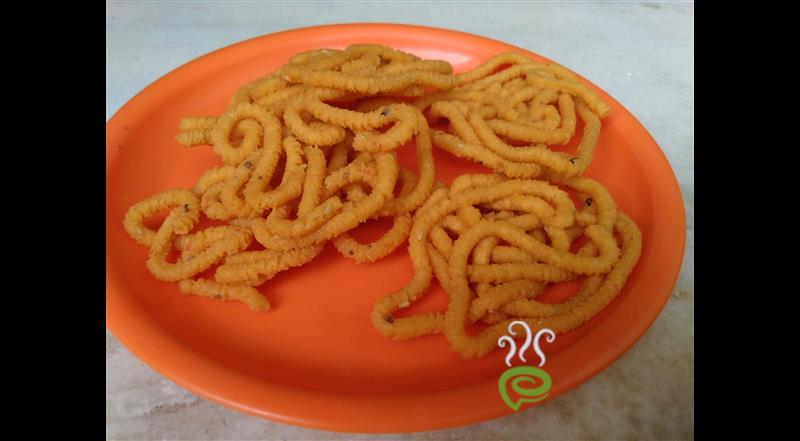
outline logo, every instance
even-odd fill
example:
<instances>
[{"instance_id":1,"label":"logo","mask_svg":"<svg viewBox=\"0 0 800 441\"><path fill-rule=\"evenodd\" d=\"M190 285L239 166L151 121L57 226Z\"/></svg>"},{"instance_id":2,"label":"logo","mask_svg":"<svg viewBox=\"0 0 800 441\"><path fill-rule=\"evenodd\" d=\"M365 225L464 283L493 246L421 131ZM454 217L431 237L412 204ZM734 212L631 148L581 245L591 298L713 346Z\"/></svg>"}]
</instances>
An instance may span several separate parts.
<instances>
[{"instance_id":1,"label":"logo","mask_svg":"<svg viewBox=\"0 0 800 441\"><path fill-rule=\"evenodd\" d=\"M509 346L509 350L504 362L510 367L500 376L498 383L498 390L502 399L512 410L517 411L526 403L534 403L546 399L552 384L551 376L542 367L546 363L546 358L539 345L539 340L543 335L550 344L555 340L556 335L551 329L543 328L534 335L526 322L522 321L514 321L509 324L508 331L510 335L504 335L498 339L498 346L502 348ZM540 360L538 367L528 366L522 366L512 367L512 360L516 354L522 363L526 363L525 352L529 350L531 346ZM520 325L526 332L525 340L517 352L516 341L511 337L518 335L513 328ZM510 397L509 389L515 393L517 397L516 401Z\"/></svg>"}]
</instances>

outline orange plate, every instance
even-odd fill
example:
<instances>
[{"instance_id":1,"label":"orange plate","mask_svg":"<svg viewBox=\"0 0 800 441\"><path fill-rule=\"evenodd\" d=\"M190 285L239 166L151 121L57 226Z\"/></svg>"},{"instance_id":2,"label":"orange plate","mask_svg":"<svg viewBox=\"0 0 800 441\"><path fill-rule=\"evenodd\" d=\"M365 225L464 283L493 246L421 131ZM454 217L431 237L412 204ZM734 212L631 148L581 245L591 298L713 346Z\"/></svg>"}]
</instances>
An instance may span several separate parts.
<instances>
[{"instance_id":1,"label":"orange plate","mask_svg":"<svg viewBox=\"0 0 800 441\"><path fill-rule=\"evenodd\" d=\"M482 359L466 361L449 349L445 336L431 336L406 342L393 342L375 332L368 317L375 300L403 286L412 276L411 262L404 248L377 263L360 265L339 256L330 244L313 263L277 276L262 287L274 310L256 315L237 302L219 302L180 293L176 284L156 281L145 268L147 251L127 236L121 224L128 206L156 192L175 187L190 188L204 170L221 162L209 148L182 149L174 139L182 116L221 114L236 88L279 67L297 52L320 47L343 48L349 44L370 42L387 45L427 58L448 60L459 71L470 69L497 53L514 50L540 60L544 58L508 44L459 32L415 26L376 24L350 24L305 28L259 37L210 53L179 68L150 85L119 110L107 124L107 326L120 341L151 367L192 392L246 413L286 423L329 430L367 432L398 432L437 429L479 422L511 413L498 395L497 379L505 369L503 349ZM602 181L643 231L643 257L619 297L597 317L543 349L548 354L546 368L553 380L549 400L563 393L599 372L635 343L659 314L678 277L685 240L684 209L676 179L662 152L643 126L620 103L591 85L613 108L613 115L603 121L600 143L587 175ZM450 182L454 175L482 168L436 150L437 178ZM436 284L414 310L445 308L447 296ZM399 153L404 165L413 165L413 149Z\"/></svg>"}]
</instances>

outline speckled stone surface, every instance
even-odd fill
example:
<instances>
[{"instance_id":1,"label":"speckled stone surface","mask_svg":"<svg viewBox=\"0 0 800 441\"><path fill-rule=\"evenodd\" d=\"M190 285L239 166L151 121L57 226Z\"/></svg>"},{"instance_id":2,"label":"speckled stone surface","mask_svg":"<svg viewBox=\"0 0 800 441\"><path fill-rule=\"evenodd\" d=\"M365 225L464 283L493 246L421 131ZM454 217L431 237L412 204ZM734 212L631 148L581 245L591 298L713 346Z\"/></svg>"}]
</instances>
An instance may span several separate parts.
<instances>
[{"instance_id":1,"label":"speckled stone surface","mask_svg":"<svg viewBox=\"0 0 800 441\"><path fill-rule=\"evenodd\" d=\"M200 55L247 38L296 27L345 22L387 22L410 23L455 29L505 41L551 58L589 78L626 106L654 136L674 168L684 196L688 227L686 249L681 276L663 312L640 341L610 367L576 389L544 405L489 422L443 431L378 436L315 431L271 422L241 414L195 396L162 377L130 354L109 332L106 339L106 438L118 440L147 439L223 439L227 440L274 439L448 439L502 440L523 439L639 439L678 440L693 439L694 338L694 236L693 229L694 161L694 6L691 2L649 3L564 3L398 2L388 3L338 2L196 2L107 2L107 118L141 89L176 67Z\"/></svg>"}]
</instances>

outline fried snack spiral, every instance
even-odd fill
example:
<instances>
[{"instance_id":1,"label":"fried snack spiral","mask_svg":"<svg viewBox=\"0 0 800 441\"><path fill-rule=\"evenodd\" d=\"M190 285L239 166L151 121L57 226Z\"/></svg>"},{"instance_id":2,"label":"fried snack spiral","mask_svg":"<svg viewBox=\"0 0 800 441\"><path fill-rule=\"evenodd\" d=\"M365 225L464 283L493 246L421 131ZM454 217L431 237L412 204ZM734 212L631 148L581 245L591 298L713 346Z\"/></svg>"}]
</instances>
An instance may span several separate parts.
<instances>
[{"instance_id":1,"label":"fried snack spiral","mask_svg":"<svg viewBox=\"0 0 800 441\"><path fill-rule=\"evenodd\" d=\"M551 63L538 63L519 54L508 53L498 55L469 72L456 75L459 85L450 90L421 97L414 102L414 106L425 112L431 124L446 121L449 128L445 131L437 130L433 132L434 145L459 157L471 159L507 176L523 178L536 178L543 168L568 177L580 175L591 163L601 127L600 119L609 115L612 109L573 74L562 67ZM575 136L578 118L583 124L583 133L574 155L552 150L548 146L567 144Z\"/></svg>"},{"instance_id":2,"label":"fried snack spiral","mask_svg":"<svg viewBox=\"0 0 800 441\"><path fill-rule=\"evenodd\" d=\"M199 201L197 196L189 190L175 189L162 192L148 198L132 206L125 215L123 224L126 231L133 239L142 245L150 247L156 238L157 232L145 226L143 222L149 217L166 208L174 208L170 215L170 227L176 234L186 234L192 229L199 219Z\"/></svg>"},{"instance_id":3,"label":"fried snack spiral","mask_svg":"<svg viewBox=\"0 0 800 441\"><path fill-rule=\"evenodd\" d=\"M619 294L641 253L641 235L634 221L620 211L608 190L601 183L582 176L592 163L602 130L602 121L613 109L571 71L555 64L538 62L518 53L500 53L470 71L455 74L449 62L430 60L380 45L358 44L342 49L316 49L296 54L282 67L239 87L220 114L181 118L176 139L191 154L207 145L220 161L201 175L190 189L166 190L132 205L122 221L126 233L150 251L145 266L158 280L178 282L179 291L211 299L238 301L253 311L268 311L270 304L260 287L284 271L295 271L321 254L328 242L344 257L360 263L374 263L406 245L414 273L407 286L376 301L370 318L377 332L396 341L440 333L463 358L480 357L493 350L510 321L522 320L535 329L546 327L565 333L595 316ZM492 174L457 175L449 187L437 181L433 147L491 168ZM446 311L394 316L426 295L434 277L449 296ZM540 300L550 284L582 279L582 289L564 302L550 303ZM391 219L391 226L380 238L362 244L350 233L361 224L378 219ZM401 167L397 154L415 148L415 171ZM165 212L166 218L156 229L147 220ZM466 332L468 325L484 323L481 333Z\"/></svg>"},{"instance_id":4,"label":"fried snack spiral","mask_svg":"<svg viewBox=\"0 0 800 441\"><path fill-rule=\"evenodd\" d=\"M253 288L248 286L227 285L202 279L195 280L189 279L180 280L179 287L182 293L188 294L192 294L219 300L234 300L239 301L245 304L252 310L256 312L266 311L270 309L270 305L266 297Z\"/></svg>"},{"instance_id":5,"label":"fried snack spiral","mask_svg":"<svg viewBox=\"0 0 800 441\"><path fill-rule=\"evenodd\" d=\"M502 331L502 323L508 324L509 316L533 318L540 303L529 299L541 293L547 284L571 280L581 276L588 277L588 288L577 295L585 301L585 292L594 293L598 281L621 265L626 268L631 257L622 258L626 244L633 243L631 250L639 246L636 241L619 244L613 233L624 236L623 228L633 236L639 235L635 224L617 210L614 202L602 184L587 178L556 178L552 184L543 181L507 179L496 175L463 175L454 181L450 190L437 190L415 216L408 246L416 276L404 288L379 300L374 306L372 318L377 331L393 339L401 340L444 331L454 349L466 357L481 356L493 348L499 335L490 333L467 346L463 327L478 320L497 324L497 333ZM400 318L394 317L393 313L419 299L428 288L434 275L452 299L446 314L428 313ZM594 218L590 225L578 227L576 217L577 209L565 190L591 196ZM444 231L457 219L457 239L453 240ZM571 301L559 312L572 313L583 301ZM588 241L574 252L569 250L580 236ZM467 298L466 306L454 308L453 298ZM600 309L579 315L585 322ZM527 231L532 228L545 234L541 237ZM454 314L459 320L445 318Z\"/></svg>"}]
</instances>

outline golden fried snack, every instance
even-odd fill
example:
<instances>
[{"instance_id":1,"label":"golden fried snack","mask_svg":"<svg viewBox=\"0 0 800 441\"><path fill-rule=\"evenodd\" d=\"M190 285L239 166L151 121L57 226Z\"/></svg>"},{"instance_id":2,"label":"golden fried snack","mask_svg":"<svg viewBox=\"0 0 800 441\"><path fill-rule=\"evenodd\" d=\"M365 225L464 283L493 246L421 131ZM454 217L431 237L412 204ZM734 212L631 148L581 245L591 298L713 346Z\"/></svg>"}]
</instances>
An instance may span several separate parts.
<instances>
[{"instance_id":1,"label":"golden fried snack","mask_svg":"<svg viewBox=\"0 0 800 441\"><path fill-rule=\"evenodd\" d=\"M215 274L215 280L220 283L237 284L245 284L255 281L263 282L270 279L280 272L302 265L314 259L323 250L322 246L316 245L307 247L293 249L285 251L268 250L235 254L227 258L224 264L218 267Z\"/></svg>"},{"instance_id":2,"label":"golden fried snack","mask_svg":"<svg viewBox=\"0 0 800 441\"><path fill-rule=\"evenodd\" d=\"M192 234L183 235L177 236L173 246L177 249L181 251L181 260L189 260L199 255L214 243L223 240L228 236L243 231L247 230L233 225L224 225L207 228Z\"/></svg>"},{"instance_id":3,"label":"golden fried snack","mask_svg":"<svg viewBox=\"0 0 800 441\"><path fill-rule=\"evenodd\" d=\"M241 104L218 118L216 125L211 133L211 138L216 153L220 155L227 165L237 165L271 138L275 137L275 132L279 130L280 124L272 113L262 108L249 104ZM239 146L234 146L231 142L230 137L238 123L248 118L256 121L258 125L247 125L250 129L244 133L244 138Z\"/></svg>"},{"instance_id":4,"label":"golden fried snack","mask_svg":"<svg viewBox=\"0 0 800 441\"><path fill-rule=\"evenodd\" d=\"M484 282L499 283L525 279L546 282L558 282L571 280L575 278L575 273L563 269L557 266L538 263L497 263L493 264L469 265L467 272L467 277L470 282Z\"/></svg>"},{"instance_id":5,"label":"golden fried snack","mask_svg":"<svg viewBox=\"0 0 800 441\"><path fill-rule=\"evenodd\" d=\"M578 176L590 165L598 139L601 118L607 116L611 109L573 74L562 67L551 63L538 63L519 54L499 54L471 71L456 75L459 85L452 89L423 96L414 102L415 107L426 112L430 124L446 121L449 127L445 132L437 129L433 133L434 145L459 157L471 159L507 176L523 178L537 177L543 167L565 176ZM567 144L576 132L577 115L583 123L583 135L574 155L552 150L548 146Z\"/></svg>"},{"instance_id":6,"label":"golden fried snack","mask_svg":"<svg viewBox=\"0 0 800 441\"><path fill-rule=\"evenodd\" d=\"M396 320L391 314L403 304L409 304L420 297L429 286L432 274L429 254L425 244L437 223L444 217L460 208L496 201L514 195L526 195L537 196L553 205L553 215L542 221L555 228L564 228L573 226L575 207L565 191L543 181L523 180L499 180L503 178L490 178L500 182L480 187L468 187L454 194L441 190L434 193L428 203L416 213L410 236L409 251L416 276L406 287L379 300L374 307L372 317L376 330L394 339L411 338L438 330L433 324L440 318L429 314L411 321L408 317ZM588 226L585 233L588 239L596 243L600 251L599 257L586 257L575 255L566 250L547 245L507 222L495 222L497 233L505 240L524 250L537 260L576 274L594 274L607 271L619 257L619 251L610 230L599 225ZM472 178L478 182L489 178ZM462 182L469 183L471 179L465 178ZM467 233L478 227L473 226Z\"/></svg>"},{"instance_id":7,"label":"golden fried snack","mask_svg":"<svg viewBox=\"0 0 800 441\"><path fill-rule=\"evenodd\" d=\"M471 302L468 317L471 322L476 321L489 313L501 310L506 314L517 315L508 306L515 303L516 300L522 300L528 297L536 295L544 290L545 284L538 281L526 279L512 280L496 286L490 286L484 290L482 294Z\"/></svg>"},{"instance_id":8,"label":"golden fried snack","mask_svg":"<svg viewBox=\"0 0 800 441\"><path fill-rule=\"evenodd\" d=\"M333 246L344 256L359 262L374 262L390 254L400 246L407 239L411 226L411 218L409 213L394 215L392 226L382 237L377 240L367 244L362 244L358 242L345 232L341 234L332 240Z\"/></svg>"},{"instance_id":9,"label":"golden fried snack","mask_svg":"<svg viewBox=\"0 0 800 441\"><path fill-rule=\"evenodd\" d=\"M156 238L157 232L143 225L144 220L162 210L168 208L174 208L169 218L171 230L178 234L186 234L192 229L199 219L199 201L197 196L189 190L176 189L162 192L152 196L130 207L125 216L123 225L127 233L136 241L142 245L150 247Z\"/></svg>"},{"instance_id":10,"label":"golden fried snack","mask_svg":"<svg viewBox=\"0 0 800 441\"><path fill-rule=\"evenodd\" d=\"M522 178L534 178L542 173L542 167L538 164L532 162L528 163L514 162L501 157L492 151L483 147L482 145L466 142L457 137L445 132L438 130L431 130L432 139L435 146L452 154L457 157L470 159L495 170L509 177Z\"/></svg>"},{"instance_id":11,"label":"golden fried snack","mask_svg":"<svg viewBox=\"0 0 800 441\"><path fill-rule=\"evenodd\" d=\"M134 240L150 249L146 267L159 280L179 282L180 291L212 299L241 301L254 311L268 311L270 304L257 288L280 273L310 263L330 241L341 255L361 263L379 260L407 243L415 275L405 287L376 301L370 318L378 333L398 341L443 332L453 348L466 358L482 356L491 351L511 320L523 319L535 330L545 326L563 333L592 318L618 295L641 253L641 234L633 221L618 210L612 195L598 182L581 176L592 162L601 131L601 121L612 109L571 71L552 63L540 63L518 53L501 53L468 72L455 74L447 61L430 60L380 45L356 44L341 50L315 49L294 55L285 65L238 88L220 115L181 118L176 142L185 147L210 145L222 163L206 171L191 189L166 190L133 205L125 215L123 227ZM456 176L449 188L436 180L433 146L491 168L495 173ZM434 276L449 296L447 311L398 317L394 314L425 295ZM579 293L557 304L536 300L550 285L581 278L585 281ZM349 233L363 222L390 217L393 225L379 239L364 244ZM397 150L416 146L417 173L398 166ZM157 229L145 226L146 219L167 210L167 217ZM466 326L479 322L490 325L477 335L468 335ZM218 224L200 229L202 215ZM213 281L197 277L206 270L214 271ZM250 250L254 238L265 250ZM561 152L566 144L575 145L574 152Z\"/></svg>"},{"instance_id":12,"label":"golden fried snack","mask_svg":"<svg viewBox=\"0 0 800 441\"><path fill-rule=\"evenodd\" d=\"M249 180L254 168L266 151L262 149L248 156L236 166L231 174L222 185L219 198L225 208L226 212L236 217L247 218L255 217L259 212L252 205L245 201L244 197L240 196L243 187Z\"/></svg>"},{"instance_id":13,"label":"golden fried snack","mask_svg":"<svg viewBox=\"0 0 800 441\"><path fill-rule=\"evenodd\" d=\"M332 196L321 204L314 207L311 211L297 217L296 219L292 220L286 218L287 206L276 207L267 217L265 221L258 225L263 225L263 229L269 233L278 236L289 238L298 238L309 234L317 230L341 212L344 206L340 199L336 196Z\"/></svg>"},{"instance_id":14,"label":"golden fried snack","mask_svg":"<svg viewBox=\"0 0 800 441\"><path fill-rule=\"evenodd\" d=\"M432 71L429 66L416 65L417 68L398 73L382 71L374 71L375 75L369 75L374 72L365 71L359 74L347 73L334 70L324 70L327 66L320 62L299 66L287 65L281 70L281 74L291 82L296 82L315 87L335 89L367 95L372 95L390 92L396 92L415 85L421 85L441 89L450 89L457 83L452 75Z\"/></svg>"},{"instance_id":15,"label":"golden fried snack","mask_svg":"<svg viewBox=\"0 0 800 441\"><path fill-rule=\"evenodd\" d=\"M186 294L192 294L219 300L234 300L239 301L245 304L252 310L258 312L270 310L270 305L267 299L254 288L248 286L234 285L229 285L201 279L196 280L188 279L184 279L179 282L179 289Z\"/></svg>"},{"instance_id":16,"label":"golden fried snack","mask_svg":"<svg viewBox=\"0 0 800 441\"><path fill-rule=\"evenodd\" d=\"M199 145L207 145L213 142L211 134L217 122L217 117L190 117L181 119L179 126L180 132L176 139L180 144L186 147L191 147Z\"/></svg>"},{"instance_id":17,"label":"golden fried snack","mask_svg":"<svg viewBox=\"0 0 800 441\"><path fill-rule=\"evenodd\" d=\"M301 114L304 110L306 95L301 95L294 98L284 111L283 118L287 126L298 140L308 145L327 146L335 144L342 141L345 137L345 131L342 127L320 121L305 122Z\"/></svg>"},{"instance_id":18,"label":"golden fried snack","mask_svg":"<svg viewBox=\"0 0 800 441\"><path fill-rule=\"evenodd\" d=\"M321 199L321 193L326 173L327 164L324 152L317 147L306 147L305 154L308 164L305 181L303 185L302 194L297 210L298 215L302 216L312 211L319 203Z\"/></svg>"},{"instance_id":19,"label":"golden fried snack","mask_svg":"<svg viewBox=\"0 0 800 441\"><path fill-rule=\"evenodd\" d=\"M440 314L426 314L413 319L409 317L396 320L392 315L401 305L411 303L422 295L429 287L432 274L426 246L428 235L433 227L440 219L462 207L473 205L518 193L547 195L548 199L552 199L565 206L573 204L565 194L544 182L508 180L469 191L465 191L448 196L445 189L437 190L423 207L417 211L409 238L409 250L415 274L411 282L399 291L386 296L376 302L372 315L373 323L380 334L396 339L406 339L439 331Z\"/></svg>"},{"instance_id":20,"label":"golden fried snack","mask_svg":"<svg viewBox=\"0 0 800 441\"><path fill-rule=\"evenodd\" d=\"M247 248L253 239L250 231L234 227L219 240L209 245L205 250L189 259L181 260L176 263L167 263L167 255L172 248L176 237L176 231L173 225L176 219L172 216L177 212L173 212L167 219L157 233L150 248L150 257L145 264L155 278L164 281L177 281L192 277L208 269L228 255L234 254Z\"/></svg>"},{"instance_id":21,"label":"golden fried snack","mask_svg":"<svg viewBox=\"0 0 800 441\"><path fill-rule=\"evenodd\" d=\"M258 213L262 213L266 210L285 204L301 194L306 174L305 172L306 166L303 162L303 149L299 142L292 136L286 136L281 143L270 149L263 151L262 155L255 163L254 167L245 170L252 170L248 177L242 193L248 206ZM270 183L276 170L282 151L284 155L285 161L284 170L280 184L274 189L270 189Z\"/></svg>"},{"instance_id":22,"label":"golden fried snack","mask_svg":"<svg viewBox=\"0 0 800 441\"><path fill-rule=\"evenodd\" d=\"M401 191L400 196L389 201L381 210L381 215L386 216L411 212L421 206L432 190L435 177L435 168L433 159L432 146L429 127L423 116L417 111L416 116L419 127L419 131L416 140L416 150L417 164L419 171L419 176L415 179L416 183L410 191Z\"/></svg>"},{"instance_id":23,"label":"golden fried snack","mask_svg":"<svg viewBox=\"0 0 800 441\"><path fill-rule=\"evenodd\" d=\"M393 215L392 227L380 238L370 243L362 244L353 239L347 232L341 234L332 240L333 245L341 255L361 263L366 262L373 262L390 254L406 241L411 227L411 219L410 212ZM392 200L379 212L378 217L386 217L387 207L391 203L403 198L419 188L417 176L410 170L400 167L399 176L401 186L398 198ZM348 190L348 199L353 193ZM347 190L349 186L358 184L350 184L344 188ZM364 196L359 196L358 200L362 200Z\"/></svg>"},{"instance_id":24,"label":"golden fried snack","mask_svg":"<svg viewBox=\"0 0 800 441\"><path fill-rule=\"evenodd\" d=\"M577 297L581 300L573 301L575 307L564 312L524 320L532 329L536 330L547 327L557 333L563 333L575 328L596 314L611 302L619 293L641 254L641 235L635 224L626 216L620 213L614 229L621 235L623 254L596 289L592 290L590 284L597 285L597 279L591 279ZM450 302L445 317L444 332L454 349L467 358L483 356L496 347L498 337L504 334L510 320L501 322L485 330L476 336L470 336L465 331L469 305L469 289L465 275L466 269L465 260L452 260L449 267L451 282ZM477 231L458 244L459 251L480 238L487 231Z\"/></svg>"},{"instance_id":25,"label":"golden fried snack","mask_svg":"<svg viewBox=\"0 0 800 441\"><path fill-rule=\"evenodd\" d=\"M274 234L270 229L265 219L257 218L251 222L251 227L257 241L269 249L285 250L324 243L346 231L354 228L374 215L393 195L393 190L399 173L395 153L374 153L376 171L375 176L371 183L372 191L365 199L355 203L348 202L338 214L334 216L318 229L306 235L292 238Z\"/></svg>"},{"instance_id":26,"label":"golden fried snack","mask_svg":"<svg viewBox=\"0 0 800 441\"><path fill-rule=\"evenodd\" d=\"M228 221L235 217L235 214L233 213L225 206L221 200L221 195L225 182L217 182L217 183L210 185L206 191L201 195L201 207L204 213L208 218L213 219Z\"/></svg>"}]
</instances>

